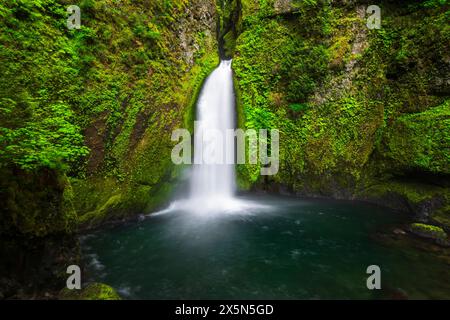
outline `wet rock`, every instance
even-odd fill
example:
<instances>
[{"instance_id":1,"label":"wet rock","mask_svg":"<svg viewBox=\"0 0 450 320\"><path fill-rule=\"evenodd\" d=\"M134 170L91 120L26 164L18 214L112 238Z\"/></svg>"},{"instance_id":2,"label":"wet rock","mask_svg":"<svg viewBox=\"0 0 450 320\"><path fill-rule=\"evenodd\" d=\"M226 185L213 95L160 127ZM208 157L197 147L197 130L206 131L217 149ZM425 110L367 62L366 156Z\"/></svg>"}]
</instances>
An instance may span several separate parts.
<instances>
[{"instance_id":1,"label":"wet rock","mask_svg":"<svg viewBox=\"0 0 450 320\"><path fill-rule=\"evenodd\" d=\"M215 16L216 12L214 2L210 1L197 1L192 4L192 7L186 8L186 16L178 22L176 33L179 40L180 51L179 49L180 58L185 61L190 68L194 66L195 56L200 50L206 46L210 50L214 46L216 27ZM199 33L204 33L205 43L201 44L197 38Z\"/></svg>"},{"instance_id":2,"label":"wet rock","mask_svg":"<svg viewBox=\"0 0 450 320\"><path fill-rule=\"evenodd\" d=\"M397 235L405 235L406 233L404 230L397 228L393 230L393 233Z\"/></svg>"},{"instance_id":3,"label":"wet rock","mask_svg":"<svg viewBox=\"0 0 450 320\"><path fill-rule=\"evenodd\" d=\"M295 8L292 0L275 0L274 7L275 13L278 14L286 14L295 11Z\"/></svg>"},{"instance_id":4,"label":"wet rock","mask_svg":"<svg viewBox=\"0 0 450 320\"><path fill-rule=\"evenodd\" d=\"M420 223L414 223L410 225L410 232L420 237L425 238L431 239L437 243L437 244L445 246L450 246L450 242L447 239L447 235L444 230L440 227L437 226Z\"/></svg>"},{"instance_id":5,"label":"wet rock","mask_svg":"<svg viewBox=\"0 0 450 320\"><path fill-rule=\"evenodd\" d=\"M66 288L62 289L59 294L58 298L61 300L121 300L121 298L114 288L102 283L91 283L85 287L80 290L70 290Z\"/></svg>"},{"instance_id":6,"label":"wet rock","mask_svg":"<svg viewBox=\"0 0 450 320\"><path fill-rule=\"evenodd\" d=\"M37 237L31 239L27 237L20 236L10 237L0 236L0 255L1 259L0 268L0 291L5 299L50 299L52 292L57 292L65 282L67 278L66 269L68 265L75 264L80 265L80 254L77 239L72 235L57 235L39 238ZM51 295L45 295L46 292Z\"/></svg>"}]
</instances>

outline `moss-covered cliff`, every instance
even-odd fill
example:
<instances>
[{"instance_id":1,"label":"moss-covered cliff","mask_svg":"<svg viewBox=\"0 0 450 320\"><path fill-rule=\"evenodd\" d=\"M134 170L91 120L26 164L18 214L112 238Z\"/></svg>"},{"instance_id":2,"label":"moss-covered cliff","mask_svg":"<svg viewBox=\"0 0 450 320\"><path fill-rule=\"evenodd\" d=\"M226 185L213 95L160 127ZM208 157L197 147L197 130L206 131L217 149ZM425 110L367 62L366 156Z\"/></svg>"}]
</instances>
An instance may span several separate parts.
<instances>
[{"instance_id":1,"label":"moss-covered cliff","mask_svg":"<svg viewBox=\"0 0 450 320\"><path fill-rule=\"evenodd\" d=\"M77 1L81 11L81 28L69 30L66 24L69 16L67 9L74 2L63 0L17 0L0 3L0 175L0 235L1 239L0 254L2 258L0 281L9 282L0 289L0 295L10 295L21 282L39 283L24 276L43 271L39 259L47 258L48 264L58 260L61 264L50 269L61 271L59 281L65 278L65 267L72 262L78 262L76 240L66 241L80 228L97 226L103 222L156 209L170 193L176 172L170 158L172 129L180 127L190 127L195 99L204 79L219 62L216 35L216 7L214 1L202 0ZM45 282L50 274L48 267L41 289L64 284ZM60 251L67 250L73 253L71 258L65 257ZM45 244L58 243L59 238L61 245L51 249Z\"/></svg>"},{"instance_id":2,"label":"moss-covered cliff","mask_svg":"<svg viewBox=\"0 0 450 320\"><path fill-rule=\"evenodd\" d=\"M13 296L24 283L33 283L28 293L38 287L61 288L67 264L79 262L77 242L72 238L80 228L96 227L105 222L152 211L163 203L173 189L178 173L170 159L172 129L182 127L192 128L194 104L204 79L217 64L219 48L222 58L233 57L239 126L245 128L276 128L280 130L280 172L277 176L261 177L257 166L242 165L237 168L240 188L286 191L301 195L368 200L411 212L419 219L450 227L450 109L449 52L450 34L448 0L406 1L378 1L381 11L381 28L372 30L366 27L368 1L324 0L123 0L80 0L81 28L69 30L66 25L70 0L16 0L0 3L0 257L0 296Z\"/></svg>"},{"instance_id":3,"label":"moss-covered cliff","mask_svg":"<svg viewBox=\"0 0 450 320\"><path fill-rule=\"evenodd\" d=\"M75 206L80 222L99 222L107 214L144 211L156 207L168 189L165 183L171 183L174 172L170 161L171 133L173 128L186 126L196 94L204 78L218 61L216 39L215 4L210 1L80 1L81 28L70 30L66 27L68 1L33 1L21 0L2 4L0 12L3 18L1 37L2 79L1 87L2 109L2 166L26 173L48 168L62 177L67 175L72 186Z\"/></svg>"},{"instance_id":4,"label":"moss-covered cliff","mask_svg":"<svg viewBox=\"0 0 450 320\"><path fill-rule=\"evenodd\" d=\"M241 0L242 14L234 57L234 66L241 126L247 128L278 128L280 132L280 174L267 178L260 177L258 168L248 165L239 167L239 177L241 188L253 187L274 190L286 189L297 194L369 200L412 212L425 221L431 213L440 222L448 221L450 153L449 61L448 46L450 42L449 13L446 1L382 1L377 3L381 9L381 29L370 29L366 25L369 15L366 10L371 3L364 1L347 1Z\"/></svg>"},{"instance_id":5,"label":"moss-covered cliff","mask_svg":"<svg viewBox=\"0 0 450 320\"><path fill-rule=\"evenodd\" d=\"M94 32L100 36L106 29L110 30L110 38L97 40L102 53L98 52L94 56L107 55L107 61L94 69L101 81L95 81L85 94L86 104L82 109L94 111L88 116L83 127L86 144L91 150L82 174L77 172L76 177L71 180L76 198L76 210L81 214L80 223L94 225L113 218L120 218L131 213L148 212L160 205L170 192L176 175L170 157L173 144L170 140L172 130L181 127L190 127L195 99L203 80L218 63L215 7L213 1L190 1L130 2L128 6L118 5L116 9L121 11L115 24L109 21L110 13L98 8L91 22ZM120 44L117 50L111 50L111 42ZM142 10L148 13L143 16Z\"/></svg>"}]
</instances>

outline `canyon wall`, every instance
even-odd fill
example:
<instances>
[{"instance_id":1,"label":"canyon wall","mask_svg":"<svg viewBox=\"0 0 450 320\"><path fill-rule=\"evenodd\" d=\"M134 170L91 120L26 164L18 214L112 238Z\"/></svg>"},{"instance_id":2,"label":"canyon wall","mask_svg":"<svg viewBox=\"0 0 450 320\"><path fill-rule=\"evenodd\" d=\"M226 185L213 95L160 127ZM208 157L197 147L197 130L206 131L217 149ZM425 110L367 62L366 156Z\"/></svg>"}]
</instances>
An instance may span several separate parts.
<instances>
[{"instance_id":1,"label":"canyon wall","mask_svg":"<svg viewBox=\"0 0 450 320\"><path fill-rule=\"evenodd\" d=\"M105 222L152 211L163 204L169 195L178 172L171 162L171 133L174 128L192 127L195 101L204 79L218 63L216 4L210 0L138 1L84 0L77 3L81 11L80 28L69 29L67 25L69 1L43 0L39 1L19 0L0 4L0 133L0 239L0 298L38 294L64 287L67 265L80 262L76 235L79 230L99 226Z\"/></svg>"},{"instance_id":2,"label":"canyon wall","mask_svg":"<svg viewBox=\"0 0 450 320\"><path fill-rule=\"evenodd\" d=\"M449 11L445 1L348 1L240 0L241 12L233 57L241 127L257 129L262 128L275 128L280 130L280 171L277 176L261 177L257 166L243 165L238 168L240 185L244 189L260 189L309 196L367 200L410 212L419 220L430 221L449 227L450 119L450 71L448 47L450 31L447 21ZM368 28L367 24L373 12L365 12L372 3L381 9L381 28Z\"/></svg>"}]
</instances>

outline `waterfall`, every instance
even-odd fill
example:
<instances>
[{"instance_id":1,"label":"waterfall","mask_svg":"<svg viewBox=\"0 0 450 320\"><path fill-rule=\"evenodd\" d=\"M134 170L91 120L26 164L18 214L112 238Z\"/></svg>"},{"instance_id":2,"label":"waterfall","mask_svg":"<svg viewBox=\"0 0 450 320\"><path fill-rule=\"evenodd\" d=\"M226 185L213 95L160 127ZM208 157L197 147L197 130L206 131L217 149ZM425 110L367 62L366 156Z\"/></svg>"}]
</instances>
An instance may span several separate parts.
<instances>
[{"instance_id":1,"label":"waterfall","mask_svg":"<svg viewBox=\"0 0 450 320\"><path fill-rule=\"evenodd\" d=\"M235 196L236 185L235 180L235 143L234 139L235 119L235 99L233 89L233 82L231 60L223 60L206 80L199 97L197 104L197 118L194 129L194 162L190 177L190 190L187 198L179 199L172 202L168 208L152 214L157 215L175 211L182 211L200 215L206 217L217 214L252 214L253 208L263 209L270 208L266 205L261 205Z\"/></svg>"},{"instance_id":2,"label":"waterfall","mask_svg":"<svg viewBox=\"0 0 450 320\"><path fill-rule=\"evenodd\" d=\"M194 162L192 175L190 185L190 197L193 199L208 199L211 201L224 201L233 197L235 189L235 179L234 164L234 156L235 150L234 143L234 139L230 138L227 141L227 131L234 130L236 125L234 124L235 100L233 90L233 82L231 64L231 60L227 61L222 61L207 79L202 90L197 105L197 120L195 128L194 145Z\"/></svg>"}]
</instances>

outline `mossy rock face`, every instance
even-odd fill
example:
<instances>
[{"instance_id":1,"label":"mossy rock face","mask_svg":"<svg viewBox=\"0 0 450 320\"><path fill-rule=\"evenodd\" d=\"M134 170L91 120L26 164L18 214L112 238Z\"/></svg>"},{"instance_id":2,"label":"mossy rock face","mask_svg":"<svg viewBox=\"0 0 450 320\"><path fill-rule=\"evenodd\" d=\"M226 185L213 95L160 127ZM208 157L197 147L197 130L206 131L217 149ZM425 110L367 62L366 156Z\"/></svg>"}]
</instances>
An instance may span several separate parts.
<instances>
[{"instance_id":1,"label":"mossy rock face","mask_svg":"<svg viewBox=\"0 0 450 320\"><path fill-rule=\"evenodd\" d=\"M121 298L115 290L111 287L105 284L99 283L91 283L86 287L80 290L75 290L77 289L71 290L65 288L60 292L59 297L60 300L121 300Z\"/></svg>"},{"instance_id":2,"label":"mossy rock face","mask_svg":"<svg viewBox=\"0 0 450 320\"><path fill-rule=\"evenodd\" d=\"M447 235L444 230L440 227L437 226L420 223L414 223L410 225L410 230L412 233L424 238L428 238L436 241L436 243L444 245L450 245L450 243L447 239Z\"/></svg>"},{"instance_id":3,"label":"mossy rock face","mask_svg":"<svg viewBox=\"0 0 450 320\"><path fill-rule=\"evenodd\" d=\"M34 297L43 295L47 292L57 292L66 282L68 276L66 272L68 265L81 265L81 254L77 238L73 235L59 234L40 238L36 237L31 238L24 236L0 236L0 301L2 296L6 299L28 299Z\"/></svg>"},{"instance_id":4,"label":"mossy rock face","mask_svg":"<svg viewBox=\"0 0 450 320\"><path fill-rule=\"evenodd\" d=\"M203 81L219 61L217 52L215 2L207 0L135 1L120 2L107 0L85 1L79 4L82 14L81 29L67 30L67 3L54 0L30 1L0 2L0 40L0 73L3 77L0 86L0 240L0 284L5 276L11 284L0 286L0 296L12 297L20 286L27 288L35 283L43 289L59 290L66 278L64 265L77 264L77 239L65 240L84 227L95 227L106 222L153 211L168 198L177 170L170 160L170 151L175 143L171 141L171 132L177 128L191 128L195 114L194 107Z\"/></svg>"},{"instance_id":5,"label":"mossy rock face","mask_svg":"<svg viewBox=\"0 0 450 320\"><path fill-rule=\"evenodd\" d=\"M14 167L9 167L0 169L0 201L1 205L0 216L0 235L19 235L29 237L43 237L55 234L70 234L74 232L76 228L76 214L72 205L72 191L69 183L65 175L58 171L49 169L42 169L38 172L30 172Z\"/></svg>"},{"instance_id":6,"label":"mossy rock face","mask_svg":"<svg viewBox=\"0 0 450 320\"><path fill-rule=\"evenodd\" d=\"M448 225L448 214L442 212L442 208L448 207L450 187L448 183L450 151L448 82L444 81L448 56L445 52L450 35L446 20L447 8L440 2L398 4L382 0L383 21L381 30L368 30L366 24L368 3L360 1L340 1L331 3L318 1L242 0L240 25L233 58L239 127L246 129L268 129L275 128L280 130L280 169L277 175L260 179L258 167L247 164L239 166L237 170L238 185L241 189L270 189L271 185L280 184L293 193L301 195L368 200L408 212L420 221L427 221L433 216Z\"/></svg>"},{"instance_id":7,"label":"mossy rock face","mask_svg":"<svg viewBox=\"0 0 450 320\"><path fill-rule=\"evenodd\" d=\"M105 221L134 213L150 212L163 201L167 190L165 184L176 170L171 160L171 149L175 144L171 139L172 130L180 128L190 128L193 122L195 101L204 79L219 62L216 34L216 1L190 0L119 2L106 0L86 1L79 4L83 16L81 29L68 30L66 25L68 5L54 0L38 1L5 2L0 5L0 15L6 19L0 26L2 49L0 53L2 80L0 84L0 128L23 133L24 137L1 133L0 168L12 162L21 164L31 171L30 178L16 183L0 170L0 201L7 204L10 218L0 220L0 230L16 226L25 232L39 235L77 227L77 213L81 224L100 224ZM74 182L73 193L64 189L64 184L57 185L50 174L35 174L47 167L60 169L61 174L86 183ZM33 189L32 179L48 178L51 182ZM70 210L70 203L62 203L61 198L71 200L76 204L76 211ZM89 149L89 155L76 148L78 142ZM31 185L21 193L18 187L19 183ZM44 138L42 132L46 125L51 128ZM64 218L59 218L61 206L66 213ZM24 148L23 138L29 136L33 133ZM24 152L23 161L16 159ZM35 40L38 34L41 40L39 44ZM62 133L73 139L63 138ZM19 70L27 69L26 75Z\"/></svg>"},{"instance_id":8,"label":"mossy rock face","mask_svg":"<svg viewBox=\"0 0 450 320\"><path fill-rule=\"evenodd\" d=\"M431 219L439 224L444 226L444 228L448 231L450 231L450 205L446 205L448 206L442 208L439 210L437 210L432 214Z\"/></svg>"},{"instance_id":9,"label":"mossy rock face","mask_svg":"<svg viewBox=\"0 0 450 320\"><path fill-rule=\"evenodd\" d=\"M232 58L234 56L236 44L236 39L238 35L241 22L241 0L226 0L224 1L216 1L217 14L218 24L218 35L219 49L221 58L228 59Z\"/></svg>"},{"instance_id":10,"label":"mossy rock face","mask_svg":"<svg viewBox=\"0 0 450 320\"><path fill-rule=\"evenodd\" d=\"M386 148L383 152L399 170L418 170L427 171L433 173L450 174L449 158L450 124L450 100L446 100L443 104L420 113L410 114L399 117L386 134L385 144Z\"/></svg>"}]
</instances>

